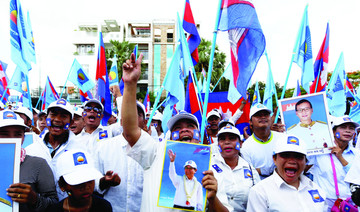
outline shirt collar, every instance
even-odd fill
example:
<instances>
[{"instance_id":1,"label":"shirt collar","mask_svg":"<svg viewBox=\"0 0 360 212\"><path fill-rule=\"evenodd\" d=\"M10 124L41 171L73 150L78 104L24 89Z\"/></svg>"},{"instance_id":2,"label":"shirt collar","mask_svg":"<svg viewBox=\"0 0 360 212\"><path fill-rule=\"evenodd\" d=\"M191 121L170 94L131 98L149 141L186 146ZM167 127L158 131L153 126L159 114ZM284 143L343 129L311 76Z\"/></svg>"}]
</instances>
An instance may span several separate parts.
<instances>
[{"instance_id":1,"label":"shirt collar","mask_svg":"<svg viewBox=\"0 0 360 212\"><path fill-rule=\"evenodd\" d=\"M256 136L255 133L252 134L255 141L259 143L265 144L270 142L272 140L273 136L273 132L271 131L270 130L270 134L267 140L268 141L264 141Z\"/></svg>"},{"instance_id":2,"label":"shirt collar","mask_svg":"<svg viewBox=\"0 0 360 212\"><path fill-rule=\"evenodd\" d=\"M279 175L276 171L275 169L273 173L274 177L274 181L277 187L280 188L281 186L285 186L292 189L296 189L295 187L287 184ZM298 190L301 190L306 187L310 184L310 181L306 179L306 175L305 177L302 173L300 176L300 181Z\"/></svg>"}]
</instances>

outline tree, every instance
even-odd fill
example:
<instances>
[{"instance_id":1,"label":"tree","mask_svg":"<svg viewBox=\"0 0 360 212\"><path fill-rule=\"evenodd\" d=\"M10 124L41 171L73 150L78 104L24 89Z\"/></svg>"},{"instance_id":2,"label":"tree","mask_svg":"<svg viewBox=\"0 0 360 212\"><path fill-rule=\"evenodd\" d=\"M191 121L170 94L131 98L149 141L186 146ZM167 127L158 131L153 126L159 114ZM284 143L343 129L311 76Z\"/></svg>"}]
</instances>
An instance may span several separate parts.
<instances>
[{"instance_id":1,"label":"tree","mask_svg":"<svg viewBox=\"0 0 360 212\"><path fill-rule=\"evenodd\" d=\"M198 80L201 75L201 72L203 68L207 73L209 66L210 57L211 51L211 45L212 45L211 41L202 38L201 41L200 45L198 47L199 57L199 61L197 65L195 66L195 70L197 74ZM211 80L211 85L214 86L222 75L224 71L225 67L225 64L226 54L220 51L217 45L216 45L214 54L213 67L212 75ZM223 78L219 83L219 84L215 89L215 91L226 91L228 88L229 82L230 81Z\"/></svg>"},{"instance_id":2,"label":"tree","mask_svg":"<svg viewBox=\"0 0 360 212\"><path fill-rule=\"evenodd\" d=\"M107 66L107 70L111 70L110 69L112 65L112 59L116 53L117 56L117 60L118 74L120 80L122 76L122 64L127 61L126 60L130 58L131 54L132 53L134 49L136 44L125 41L121 42L116 40L110 40L110 42L112 45L113 46L109 49L106 49Z\"/></svg>"}]
</instances>

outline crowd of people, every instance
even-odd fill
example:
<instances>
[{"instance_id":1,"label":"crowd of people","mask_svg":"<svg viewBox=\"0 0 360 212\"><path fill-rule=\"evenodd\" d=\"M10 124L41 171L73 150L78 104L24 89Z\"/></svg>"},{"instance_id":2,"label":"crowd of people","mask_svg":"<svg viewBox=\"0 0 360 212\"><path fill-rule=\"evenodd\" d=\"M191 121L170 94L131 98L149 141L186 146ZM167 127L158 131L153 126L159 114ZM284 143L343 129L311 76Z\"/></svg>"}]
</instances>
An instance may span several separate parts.
<instances>
[{"instance_id":1,"label":"crowd of people","mask_svg":"<svg viewBox=\"0 0 360 212\"><path fill-rule=\"evenodd\" d=\"M6 192L11 199L20 204L20 211L143 211L150 212L183 210L208 211L330 211L338 198L346 199L352 197L350 203L360 204L360 150L354 147L354 138L359 125L347 116L333 118L331 122L335 146L330 147L331 154L307 155L307 141L285 131L284 125L280 123L274 124L274 117L271 110L260 104L253 106L250 111L249 127L252 133L240 132L235 123L243 113L244 101L230 119L224 119L220 110L211 110L207 115L208 128L203 142L199 136L200 126L196 116L181 110L166 123L162 123L162 114L157 110L151 121L151 127L146 128L148 115L143 104L136 100L137 82L140 78L142 55L136 60L133 53L130 59L123 64L124 91L122 96L118 86L113 86L111 90L116 101L118 115L114 114L107 127L101 125L104 107L100 101L93 99L86 102L80 107L72 106L65 99L60 99L50 104L46 110L38 113L20 105L1 109L0 114L0 138L20 138L23 142L26 133L31 135L33 143L21 150L20 182L10 185ZM202 180L193 176L198 171L196 162L189 160L183 165L184 175L177 175L175 165L176 153L170 150L166 152L166 140L174 140L191 143L203 143L211 147L210 169L202 172ZM158 201L165 157L170 159L169 175L175 190L172 208L158 207ZM309 111L311 107L308 102L298 103L299 113ZM170 131L163 133L161 124L166 124ZM203 190L208 195L204 205Z\"/></svg>"}]
</instances>

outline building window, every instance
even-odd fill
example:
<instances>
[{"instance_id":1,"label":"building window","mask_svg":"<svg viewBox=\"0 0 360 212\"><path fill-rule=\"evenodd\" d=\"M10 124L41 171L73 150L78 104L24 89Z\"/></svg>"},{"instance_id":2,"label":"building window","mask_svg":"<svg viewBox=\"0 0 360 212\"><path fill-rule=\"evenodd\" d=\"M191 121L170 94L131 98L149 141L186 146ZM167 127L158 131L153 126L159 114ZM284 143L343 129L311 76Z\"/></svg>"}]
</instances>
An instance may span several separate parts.
<instances>
[{"instance_id":1,"label":"building window","mask_svg":"<svg viewBox=\"0 0 360 212\"><path fill-rule=\"evenodd\" d=\"M155 29L154 32L154 42L161 42L161 29Z\"/></svg>"},{"instance_id":2,"label":"building window","mask_svg":"<svg viewBox=\"0 0 360 212\"><path fill-rule=\"evenodd\" d=\"M172 29L168 29L167 32L167 42L174 42L173 36L174 32L174 30Z\"/></svg>"}]
</instances>

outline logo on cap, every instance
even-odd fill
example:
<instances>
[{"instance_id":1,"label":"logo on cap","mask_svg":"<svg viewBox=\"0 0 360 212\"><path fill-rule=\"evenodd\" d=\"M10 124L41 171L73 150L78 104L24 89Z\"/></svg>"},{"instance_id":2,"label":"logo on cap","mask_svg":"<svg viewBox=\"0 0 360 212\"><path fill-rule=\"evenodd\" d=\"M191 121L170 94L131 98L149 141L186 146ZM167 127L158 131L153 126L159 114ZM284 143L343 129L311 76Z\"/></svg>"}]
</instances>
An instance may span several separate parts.
<instances>
[{"instance_id":1,"label":"logo on cap","mask_svg":"<svg viewBox=\"0 0 360 212\"><path fill-rule=\"evenodd\" d=\"M248 169L244 169L244 176L245 180L247 178L252 178L252 174L250 170Z\"/></svg>"},{"instance_id":2,"label":"logo on cap","mask_svg":"<svg viewBox=\"0 0 360 212\"><path fill-rule=\"evenodd\" d=\"M343 120L346 121L350 121L352 120L348 117L344 117Z\"/></svg>"},{"instance_id":3,"label":"logo on cap","mask_svg":"<svg viewBox=\"0 0 360 212\"><path fill-rule=\"evenodd\" d=\"M59 99L56 104L57 104L60 105L58 104L66 106L66 101L63 99Z\"/></svg>"},{"instance_id":4,"label":"logo on cap","mask_svg":"<svg viewBox=\"0 0 360 212\"><path fill-rule=\"evenodd\" d=\"M257 108L263 108L265 107L261 104L259 104L258 103Z\"/></svg>"},{"instance_id":5,"label":"logo on cap","mask_svg":"<svg viewBox=\"0 0 360 212\"><path fill-rule=\"evenodd\" d=\"M228 129L232 129L232 126L228 124L229 125L227 125L223 128Z\"/></svg>"},{"instance_id":6,"label":"logo on cap","mask_svg":"<svg viewBox=\"0 0 360 212\"><path fill-rule=\"evenodd\" d=\"M82 152L78 152L73 154L74 164L75 166L79 165L88 164L87 161L87 160L84 153Z\"/></svg>"},{"instance_id":7,"label":"logo on cap","mask_svg":"<svg viewBox=\"0 0 360 212\"><path fill-rule=\"evenodd\" d=\"M100 141L102 139L108 138L108 135L107 130L103 130L105 131L100 131L99 133L99 137Z\"/></svg>"},{"instance_id":8,"label":"logo on cap","mask_svg":"<svg viewBox=\"0 0 360 212\"><path fill-rule=\"evenodd\" d=\"M310 194L312 198L315 203L318 202L323 202L324 200L320 195L317 189L313 190L310 190L308 191Z\"/></svg>"},{"instance_id":9,"label":"logo on cap","mask_svg":"<svg viewBox=\"0 0 360 212\"><path fill-rule=\"evenodd\" d=\"M16 114L14 112L10 111L7 111L3 113L3 119L5 120L12 119L17 120Z\"/></svg>"},{"instance_id":10,"label":"logo on cap","mask_svg":"<svg viewBox=\"0 0 360 212\"><path fill-rule=\"evenodd\" d=\"M287 144L290 144L299 145L299 139L297 137L293 136L289 136L287 142Z\"/></svg>"},{"instance_id":11,"label":"logo on cap","mask_svg":"<svg viewBox=\"0 0 360 212\"><path fill-rule=\"evenodd\" d=\"M200 134L199 130L195 130L197 129L194 130L193 139L198 140L200 139Z\"/></svg>"}]
</instances>

